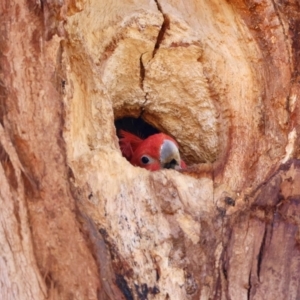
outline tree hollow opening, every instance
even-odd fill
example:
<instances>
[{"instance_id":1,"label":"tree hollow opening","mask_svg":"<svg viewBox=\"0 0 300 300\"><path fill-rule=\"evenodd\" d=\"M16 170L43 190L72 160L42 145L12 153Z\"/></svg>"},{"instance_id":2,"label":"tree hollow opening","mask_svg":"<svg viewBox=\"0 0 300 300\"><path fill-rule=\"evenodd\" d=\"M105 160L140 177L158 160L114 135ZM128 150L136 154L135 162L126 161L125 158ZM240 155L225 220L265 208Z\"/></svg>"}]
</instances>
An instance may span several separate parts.
<instances>
[{"instance_id":1,"label":"tree hollow opening","mask_svg":"<svg viewBox=\"0 0 300 300\"><path fill-rule=\"evenodd\" d=\"M148 123L140 117L124 117L119 119L115 120L115 124L117 135L120 141L120 146L123 156L129 161L131 161L132 150L131 146L128 147L127 143L121 142L121 130L126 131L135 135L143 140L153 135L162 132L156 128ZM164 142L163 143L160 149L161 149L161 156L159 160L159 164L163 164L162 168L170 169L174 169L182 167L181 162L181 154L179 157L178 149L176 152L168 143ZM133 165L144 167L149 170L158 170L157 162L154 153L144 153L142 158L147 159L147 161L142 161L141 166L139 161L135 163L138 163ZM153 149L156 149L156 146L153 146ZM172 138L176 140L176 136ZM132 146L136 144L134 141ZM163 162L166 158L167 162ZM184 166L186 164L183 162Z\"/></svg>"}]
</instances>

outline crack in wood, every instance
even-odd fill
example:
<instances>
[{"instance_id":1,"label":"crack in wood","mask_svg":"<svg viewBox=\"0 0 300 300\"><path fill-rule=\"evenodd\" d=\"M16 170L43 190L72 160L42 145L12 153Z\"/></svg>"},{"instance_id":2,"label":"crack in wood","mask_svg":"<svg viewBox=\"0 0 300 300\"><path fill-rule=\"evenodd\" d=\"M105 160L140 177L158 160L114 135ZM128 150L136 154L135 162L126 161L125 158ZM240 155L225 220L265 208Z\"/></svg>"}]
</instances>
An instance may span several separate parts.
<instances>
[{"instance_id":1,"label":"crack in wood","mask_svg":"<svg viewBox=\"0 0 300 300\"><path fill-rule=\"evenodd\" d=\"M152 55L152 57L153 59L157 51L160 47L160 45L164 38L165 33L170 27L170 20L168 16L164 13L160 4L158 1L159 0L154 0L156 4L158 9L161 13L163 17L164 20L162 24L159 32L157 38L154 49Z\"/></svg>"},{"instance_id":2,"label":"crack in wood","mask_svg":"<svg viewBox=\"0 0 300 300\"><path fill-rule=\"evenodd\" d=\"M148 52L145 52L141 54L140 59L140 78L139 83L140 87L144 92L144 83L146 71L143 61L143 55ZM148 100L148 92L146 92L144 98L145 96L145 101L143 102L141 106L141 110L139 116L139 118L143 118L142 117L144 113L145 109L144 107Z\"/></svg>"},{"instance_id":3,"label":"crack in wood","mask_svg":"<svg viewBox=\"0 0 300 300\"><path fill-rule=\"evenodd\" d=\"M166 14L164 14L161 6L158 0L154 0L157 6L158 11L162 14L164 20L159 31L152 54L153 59L157 51L160 47L160 45L164 37L166 30L170 28L169 27L170 21ZM143 55L146 53L142 53L140 57L140 77L139 84L140 88L144 91L144 82L146 71L143 61ZM141 112L139 116L141 118L144 112L145 111L144 106L148 100L148 93L146 93L145 96L145 100L143 104L142 105Z\"/></svg>"},{"instance_id":4,"label":"crack in wood","mask_svg":"<svg viewBox=\"0 0 300 300\"><path fill-rule=\"evenodd\" d=\"M251 271L250 271L248 279L248 284L247 295L247 299L250 300L251 292L252 285L251 284Z\"/></svg>"},{"instance_id":5,"label":"crack in wood","mask_svg":"<svg viewBox=\"0 0 300 300\"><path fill-rule=\"evenodd\" d=\"M143 53L142 53L140 57L140 87L144 92L144 82L146 71L143 61L143 55L147 52ZM142 103L139 118L143 118L142 117L144 113L145 109L144 107L148 100L148 94L146 91L145 96L145 101Z\"/></svg>"},{"instance_id":6,"label":"crack in wood","mask_svg":"<svg viewBox=\"0 0 300 300\"><path fill-rule=\"evenodd\" d=\"M141 89L144 90L144 86L145 72L145 67L143 63L142 58L145 53L142 53L140 57L140 77L139 84Z\"/></svg>"},{"instance_id":7,"label":"crack in wood","mask_svg":"<svg viewBox=\"0 0 300 300\"><path fill-rule=\"evenodd\" d=\"M262 263L263 253L265 248L266 242L267 230L267 226L265 225L264 235L260 246L257 262L257 275L259 282L260 280L261 265Z\"/></svg>"}]
</instances>

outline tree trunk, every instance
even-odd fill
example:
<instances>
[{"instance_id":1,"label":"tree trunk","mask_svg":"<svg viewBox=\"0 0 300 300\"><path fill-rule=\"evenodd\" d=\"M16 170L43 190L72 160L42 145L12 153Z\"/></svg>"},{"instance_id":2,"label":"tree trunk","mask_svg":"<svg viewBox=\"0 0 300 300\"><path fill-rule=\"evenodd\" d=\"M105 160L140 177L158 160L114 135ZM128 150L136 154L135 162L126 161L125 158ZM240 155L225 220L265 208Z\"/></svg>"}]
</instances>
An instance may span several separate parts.
<instances>
[{"instance_id":1,"label":"tree trunk","mask_svg":"<svg viewBox=\"0 0 300 300\"><path fill-rule=\"evenodd\" d=\"M300 7L297 1L186 0L62 1L5 1L1 2L0 81L0 193L1 209L0 244L1 248L0 299L227 299L300 299L300 159L299 56ZM139 118L176 139L188 168L182 171L168 170L152 172L130 165L120 152L115 121L125 117Z\"/></svg>"}]
</instances>

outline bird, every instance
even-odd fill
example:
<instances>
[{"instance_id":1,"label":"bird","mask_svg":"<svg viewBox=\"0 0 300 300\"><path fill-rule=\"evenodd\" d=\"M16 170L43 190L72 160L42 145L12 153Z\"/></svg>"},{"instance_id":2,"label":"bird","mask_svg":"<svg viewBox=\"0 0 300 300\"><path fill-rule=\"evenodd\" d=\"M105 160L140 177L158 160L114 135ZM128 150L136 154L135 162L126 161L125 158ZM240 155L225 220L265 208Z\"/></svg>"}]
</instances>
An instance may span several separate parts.
<instances>
[{"instance_id":1,"label":"bird","mask_svg":"<svg viewBox=\"0 0 300 300\"><path fill-rule=\"evenodd\" d=\"M129 132L120 129L119 134L120 136L119 143L122 154L133 166L137 166L146 169L150 171L155 171L163 169L174 169L178 170L186 168L186 163L181 159L179 151L179 147L176 141L171 137L163 133L158 133L150 136L145 139L143 139Z\"/></svg>"}]
</instances>

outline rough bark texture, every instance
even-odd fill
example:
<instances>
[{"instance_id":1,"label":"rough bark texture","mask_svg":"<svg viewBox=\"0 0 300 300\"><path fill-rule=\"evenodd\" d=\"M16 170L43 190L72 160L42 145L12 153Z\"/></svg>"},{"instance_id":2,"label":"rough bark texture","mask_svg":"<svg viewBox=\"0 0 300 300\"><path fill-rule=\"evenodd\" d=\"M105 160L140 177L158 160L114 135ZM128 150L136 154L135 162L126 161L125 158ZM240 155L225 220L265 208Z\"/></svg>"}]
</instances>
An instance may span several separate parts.
<instances>
[{"instance_id":1,"label":"rough bark texture","mask_svg":"<svg viewBox=\"0 0 300 300\"><path fill-rule=\"evenodd\" d=\"M299 56L300 8L297 1L265 0L261 1L221 0L127 0L5 1L0 4L0 196L1 205L0 248L0 299L153 299L300 299L300 179ZM189 168L182 172L167 170L152 173L132 166L121 156L114 120L129 116L141 118L158 129L175 137Z\"/></svg>"}]
</instances>

